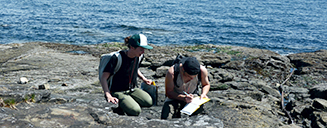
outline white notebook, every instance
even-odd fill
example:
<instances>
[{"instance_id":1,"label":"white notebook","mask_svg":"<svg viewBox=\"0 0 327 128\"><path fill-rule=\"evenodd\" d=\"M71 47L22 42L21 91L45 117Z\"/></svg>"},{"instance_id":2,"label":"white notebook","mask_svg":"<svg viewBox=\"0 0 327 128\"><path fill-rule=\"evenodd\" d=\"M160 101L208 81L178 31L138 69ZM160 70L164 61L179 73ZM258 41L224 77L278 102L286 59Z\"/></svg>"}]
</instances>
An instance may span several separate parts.
<instances>
[{"instance_id":1,"label":"white notebook","mask_svg":"<svg viewBox=\"0 0 327 128\"><path fill-rule=\"evenodd\" d=\"M201 105L211 100L208 98L204 98L200 99L200 97L196 97L191 100L193 101L189 103L180 111L183 113L188 114L186 115L191 115L193 113L198 109L199 109Z\"/></svg>"}]
</instances>

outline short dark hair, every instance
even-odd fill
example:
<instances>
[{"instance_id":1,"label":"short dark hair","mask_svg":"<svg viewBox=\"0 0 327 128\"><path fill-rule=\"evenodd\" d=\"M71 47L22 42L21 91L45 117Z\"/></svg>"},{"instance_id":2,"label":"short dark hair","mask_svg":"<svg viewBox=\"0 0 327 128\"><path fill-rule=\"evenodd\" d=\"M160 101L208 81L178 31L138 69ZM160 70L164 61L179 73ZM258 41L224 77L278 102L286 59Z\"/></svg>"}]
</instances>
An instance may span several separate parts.
<instances>
[{"instance_id":1,"label":"short dark hair","mask_svg":"<svg viewBox=\"0 0 327 128\"><path fill-rule=\"evenodd\" d=\"M196 58L194 57L189 57L183 62L182 63L182 64L184 71L188 73L190 75L196 75L200 73L200 64Z\"/></svg>"}]
</instances>

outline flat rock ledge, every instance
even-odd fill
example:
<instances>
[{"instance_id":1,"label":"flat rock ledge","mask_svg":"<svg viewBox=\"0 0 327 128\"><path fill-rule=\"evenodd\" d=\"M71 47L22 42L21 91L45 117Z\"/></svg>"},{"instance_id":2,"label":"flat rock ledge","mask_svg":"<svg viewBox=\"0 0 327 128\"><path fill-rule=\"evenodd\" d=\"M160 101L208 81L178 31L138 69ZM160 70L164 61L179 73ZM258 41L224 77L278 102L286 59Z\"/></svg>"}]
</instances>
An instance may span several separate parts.
<instances>
[{"instance_id":1,"label":"flat rock ledge","mask_svg":"<svg viewBox=\"0 0 327 128\"><path fill-rule=\"evenodd\" d=\"M117 105L106 103L98 78L99 55L127 48L121 43L110 43L81 46L51 43L32 42L19 44L0 44L0 126L5 127L202 127L213 127L217 128L230 127L271 127L292 128L296 127L313 128L324 128L327 122L327 50L321 50L310 53L300 53L288 55L282 55L268 50L231 46L202 45L194 46L154 46L153 50L147 50L140 69L146 77L155 81L158 87L158 105L142 109L142 113L136 117L119 114L115 112ZM211 87L208 95L212 100L205 104L205 111L199 115L190 117L182 114L182 118L167 120L160 120L161 109L165 98L164 81L164 76L167 69L178 54L196 57L208 70Z\"/></svg>"}]
</instances>

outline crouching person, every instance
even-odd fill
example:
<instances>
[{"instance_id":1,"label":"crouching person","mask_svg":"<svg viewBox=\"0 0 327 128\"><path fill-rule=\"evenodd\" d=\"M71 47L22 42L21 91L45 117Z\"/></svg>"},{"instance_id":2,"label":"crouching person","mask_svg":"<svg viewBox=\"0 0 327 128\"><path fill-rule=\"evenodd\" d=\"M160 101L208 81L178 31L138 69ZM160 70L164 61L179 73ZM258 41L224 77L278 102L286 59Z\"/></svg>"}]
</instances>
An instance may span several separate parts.
<instances>
[{"instance_id":1,"label":"crouching person","mask_svg":"<svg viewBox=\"0 0 327 128\"><path fill-rule=\"evenodd\" d=\"M145 83L150 85L153 81L144 77L144 76L139 70L139 66L142 54L144 53L145 49L150 49L154 48L147 44L147 38L141 34L137 34L132 36L125 38L125 43L129 49L120 51L110 57L110 59L103 71L103 74L99 73L100 80L107 102L117 104L122 111L128 115L134 116L138 116L141 111L141 107L148 107L152 106L152 100L150 95L146 92L141 89L135 87L137 83L137 76L142 79ZM115 71L117 64L120 64L120 67L118 71ZM108 80L111 75L113 75L112 79Z\"/></svg>"},{"instance_id":2,"label":"crouching person","mask_svg":"<svg viewBox=\"0 0 327 128\"><path fill-rule=\"evenodd\" d=\"M209 92L210 86L207 69L203 66L199 64L199 63L195 57L186 57L181 60L181 62L175 64L169 68L165 78L165 89L167 98L166 99L162 109L161 118L162 119L180 118L181 114L180 110L183 109L186 104L191 102L195 96L198 90L198 85L202 83L202 90L200 98L208 98L207 93ZM203 105L202 107L192 114L193 115L199 114L203 109Z\"/></svg>"}]
</instances>

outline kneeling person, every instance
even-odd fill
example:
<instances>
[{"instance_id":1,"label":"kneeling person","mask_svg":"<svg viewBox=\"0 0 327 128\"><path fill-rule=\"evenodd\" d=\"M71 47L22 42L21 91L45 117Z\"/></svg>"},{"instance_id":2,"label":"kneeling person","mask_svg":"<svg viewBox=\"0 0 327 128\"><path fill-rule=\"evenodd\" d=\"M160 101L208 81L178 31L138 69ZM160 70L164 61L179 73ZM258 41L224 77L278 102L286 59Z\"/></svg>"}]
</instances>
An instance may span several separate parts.
<instances>
[{"instance_id":1,"label":"kneeling person","mask_svg":"<svg viewBox=\"0 0 327 128\"><path fill-rule=\"evenodd\" d=\"M125 38L125 43L129 49L120 51L119 53L121 56L122 60L121 66L114 76L111 82L111 87L107 81L110 76L114 74L114 70L118 62L118 56L112 56L109 61L104 70L100 80L107 102L117 104L119 104L119 108L121 108L127 115L138 116L141 111L141 107L148 107L152 106L152 100L150 95L146 92L141 89L135 87L137 83L137 76L139 76L146 84L150 85L153 81L144 77L144 76L139 69L139 63L141 62L139 57L144 53L145 49L150 49L154 48L148 45L147 44L147 38L141 34L138 34Z\"/></svg>"}]
</instances>

